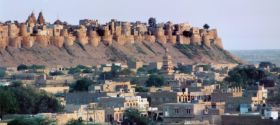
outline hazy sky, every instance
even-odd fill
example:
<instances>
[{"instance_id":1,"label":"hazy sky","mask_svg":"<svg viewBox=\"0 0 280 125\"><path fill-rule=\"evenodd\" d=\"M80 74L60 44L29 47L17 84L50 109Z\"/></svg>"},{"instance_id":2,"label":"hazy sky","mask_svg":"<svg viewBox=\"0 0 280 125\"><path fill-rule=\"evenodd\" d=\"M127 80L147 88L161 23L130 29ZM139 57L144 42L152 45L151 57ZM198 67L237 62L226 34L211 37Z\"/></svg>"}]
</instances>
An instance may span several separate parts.
<instances>
[{"instance_id":1,"label":"hazy sky","mask_svg":"<svg viewBox=\"0 0 280 125\"><path fill-rule=\"evenodd\" d=\"M156 17L158 22L164 22L171 21L175 23L188 22L195 26L201 26L207 22L212 28L218 28L218 33L222 39L226 49L234 50L239 49L280 49L280 0L198 0L0 0L0 21L14 20L25 21L28 15L33 11L37 14L42 10L45 18L48 22L53 22L58 18L63 21L73 24L78 24L79 19L97 19L102 23L114 18L123 21L147 21L149 17Z\"/></svg>"}]
</instances>

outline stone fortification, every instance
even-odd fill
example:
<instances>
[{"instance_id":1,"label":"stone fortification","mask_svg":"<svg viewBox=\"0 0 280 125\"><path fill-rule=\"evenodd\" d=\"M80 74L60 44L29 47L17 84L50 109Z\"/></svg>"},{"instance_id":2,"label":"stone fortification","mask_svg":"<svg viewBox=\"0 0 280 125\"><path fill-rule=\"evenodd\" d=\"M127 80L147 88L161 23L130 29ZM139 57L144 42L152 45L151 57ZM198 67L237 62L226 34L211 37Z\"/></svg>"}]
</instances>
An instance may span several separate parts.
<instances>
[{"instance_id":1,"label":"stone fortification","mask_svg":"<svg viewBox=\"0 0 280 125\"><path fill-rule=\"evenodd\" d=\"M224 48L223 47L221 39L218 35L216 29L207 29L196 27L192 27L189 23L174 24L171 22L157 24L156 22L151 22L154 20L149 20L149 24L143 23L138 21L136 22L123 22L113 19L109 22L105 24L99 24L97 20L87 20L89 19L80 20L80 24L76 26L74 25L69 25L58 20L57 20L52 24L46 22L42 12L40 12L38 18L36 19L34 12L27 18L26 22L18 24L9 22L0 24L0 49L4 49L8 46L16 48L31 48L34 44L38 44L42 47L47 47L51 45L61 48L61 47L66 46L70 47L77 43L81 45L89 45L93 47L98 47L101 43L109 46L114 42L123 45L127 43L144 42L149 42L153 43L157 42L163 44L178 44L204 46L210 48L214 45L220 48Z\"/></svg>"}]
</instances>

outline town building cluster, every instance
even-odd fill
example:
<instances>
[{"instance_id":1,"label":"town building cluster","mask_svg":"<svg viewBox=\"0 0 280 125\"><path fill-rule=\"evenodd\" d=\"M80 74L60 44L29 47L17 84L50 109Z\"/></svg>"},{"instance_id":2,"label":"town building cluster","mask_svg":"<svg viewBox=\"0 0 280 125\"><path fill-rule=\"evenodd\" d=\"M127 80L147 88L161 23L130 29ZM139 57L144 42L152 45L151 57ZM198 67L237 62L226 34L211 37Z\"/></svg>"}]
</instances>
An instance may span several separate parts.
<instances>
[{"instance_id":1,"label":"town building cluster","mask_svg":"<svg viewBox=\"0 0 280 125\"><path fill-rule=\"evenodd\" d=\"M164 44L169 43L173 44L200 45L204 45L208 47L215 45L222 49L223 47L221 39L218 35L216 29L209 29L209 26L204 28L192 27L189 23L173 24L172 22L162 23L156 23L155 18L150 18L148 24L139 21L135 22L124 22L113 19L109 22L105 24L99 24L97 20L90 20L88 19L80 20L79 25L70 25L57 19L53 24L46 22L43 16L42 12L40 12L38 18L36 18L33 12L24 23L14 22L8 21L4 23L0 23L0 49L3 49L9 46L16 48L31 48L34 44L38 44L42 47L46 47L50 45L53 45L60 48L64 46L71 46L76 43L83 45L90 45L95 47L102 43L106 45L112 44L112 42L116 42L122 45L126 43L140 42L145 41L155 43L153 42L158 42Z\"/></svg>"},{"instance_id":2,"label":"town building cluster","mask_svg":"<svg viewBox=\"0 0 280 125\"><path fill-rule=\"evenodd\" d=\"M135 109L139 111L141 115L149 118L157 123L165 125L180 124L197 124L201 125L220 124L231 124L236 119L244 119L243 123L247 120L260 121L263 119L278 119L279 106L266 106L269 93L277 94L278 90L278 86L268 88L263 85L259 85L255 88L247 89L238 86L222 88L223 79L227 76L229 71L236 67L244 67L243 65L233 64L199 64L187 65L180 63L174 66L172 58L168 53L168 48L162 59L162 62L154 62L147 64L140 62L136 62L128 64L115 63L98 65L89 69L93 72L87 73L82 72L73 74L67 73L70 67L57 66L43 69L18 71L16 67L6 67L6 72L9 79L3 79L1 85L7 86L14 80L20 81L26 86L34 86L49 93L55 94L59 94L58 98L64 107L63 113L47 113L39 114L56 120L58 125L63 125L72 119L81 119L87 122L105 124L121 124L125 118L125 111L131 109ZM148 73L145 74L137 72L142 68L158 70L158 74L164 76L165 82L163 86L146 86L140 83L136 84L129 80L124 80L132 76L126 75L122 75L120 80L106 80L105 76L97 78L97 73L104 73L113 71L116 65L121 69L128 69L136 73L136 77L141 81L145 81L152 74ZM88 86L87 91L71 91L70 84L81 78L91 79L97 83ZM270 71L271 65L264 65L259 68L265 71ZM59 71L66 74L54 76L48 75L52 72L58 72ZM146 91L138 91L139 87L146 88Z\"/></svg>"}]
</instances>

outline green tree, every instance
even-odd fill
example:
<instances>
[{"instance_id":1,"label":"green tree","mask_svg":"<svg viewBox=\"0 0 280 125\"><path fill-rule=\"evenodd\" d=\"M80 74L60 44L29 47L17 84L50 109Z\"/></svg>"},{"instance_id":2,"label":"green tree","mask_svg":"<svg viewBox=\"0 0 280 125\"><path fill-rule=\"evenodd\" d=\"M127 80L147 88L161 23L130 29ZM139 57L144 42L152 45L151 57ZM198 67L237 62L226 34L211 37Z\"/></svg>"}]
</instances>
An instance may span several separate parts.
<instances>
[{"instance_id":1,"label":"green tree","mask_svg":"<svg viewBox=\"0 0 280 125\"><path fill-rule=\"evenodd\" d=\"M77 65L76 68L83 69L87 69L89 68L83 65Z\"/></svg>"},{"instance_id":2,"label":"green tree","mask_svg":"<svg viewBox=\"0 0 280 125\"><path fill-rule=\"evenodd\" d=\"M159 72L159 70L155 68L154 69L148 70L148 74L155 74Z\"/></svg>"},{"instance_id":3,"label":"green tree","mask_svg":"<svg viewBox=\"0 0 280 125\"><path fill-rule=\"evenodd\" d=\"M100 125L98 124L89 123L85 124L84 121L80 118L76 120L74 119L69 120L66 124L67 125Z\"/></svg>"},{"instance_id":4,"label":"green tree","mask_svg":"<svg viewBox=\"0 0 280 125\"><path fill-rule=\"evenodd\" d=\"M0 78L1 78L5 77L6 73L7 72L3 69L0 69Z\"/></svg>"},{"instance_id":5,"label":"green tree","mask_svg":"<svg viewBox=\"0 0 280 125\"><path fill-rule=\"evenodd\" d=\"M8 114L6 113L11 113L16 112L18 108L18 104L15 96L8 88L4 87L0 87L0 119L2 119L3 115Z\"/></svg>"},{"instance_id":6,"label":"green tree","mask_svg":"<svg viewBox=\"0 0 280 125\"><path fill-rule=\"evenodd\" d=\"M92 69L88 68L86 69L85 69L81 72L86 73L93 73Z\"/></svg>"},{"instance_id":7,"label":"green tree","mask_svg":"<svg viewBox=\"0 0 280 125\"><path fill-rule=\"evenodd\" d=\"M29 87L16 86L12 86L8 88L6 87L0 87L0 92L3 92L0 94L1 98L0 105L1 103L2 107L6 106L8 104L9 108L3 108L1 109L3 113L7 113L11 114L15 113L20 114L35 114L45 112L52 112L52 113L56 112L60 112L62 109L62 107L59 101L53 96L44 92L44 91ZM1 101L3 100L7 100L6 97L8 98L8 101Z\"/></svg>"},{"instance_id":8,"label":"green tree","mask_svg":"<svg viewBox=\"0 0 280 125\"><path fill-rule=\"evenodd\" d=\"M99 75L99 80L105 80L103 79L108 80L112 80L112 79L120 77L119 76L121 71L121 67L113 64L110 72L104 72Z\"/></svg>"},{"instance_id":9,"label":"green tree","mask_svg":"<svg viewBox=\"0 0 280 125\"><path fill-rule=\"evenodd\" d=\"M11 91L15 94L17 102L19 103L19 111L16 113L23 114L32 114L36 112L35 109L36 104L36 100L39 99L39 94L36 94L35 90L30 88L21 87L17 87L15 88L11 88Z\"/></svg>"},{"instance_id":10,"label":"green tree","mask_svg":"<svg viewBox=\"0 0 280 125\"><path fill-rule=\"evenodd\" d=\"M133 84L140 85L141 83L141 79L137 77L133 77L131 80L131 84Z\"/></svg>"},{"instance_id":11,"label":"green tree","mask_svg":"<svg viewBox=\"0 0 280 125\"><path fill-rule=\"evenodd\" d=\"M156 18L152 17L150 17L148 21L150 27L156 28L157 25Z\"/></svg>"},{"instance_id":12,"label":"green tree","mask_svg":"<svg viewBox=\"0 0 280 125\"><path fill-rule=\"evenodd\" d=\"M36 100L35 104L36 106L34 107L37 112L49 112L53 113L58 112L62 110L62 106L61 106L59 101L53 96L51 96L47 93L45 91L41 91L39 95L40 95L39 98L39 100Z\"/></svg>"},{"instance_id":13,"label":"green tree","mask_svg":"<svg viewBox=\"0 0 280 125\"><path fill-rule=\"evenodd\" d=\"M29 69L28 68L28 66L23 64L20 64L17 68L18 71L25 70Z\"/></svg>"},{"instance_id":14,"label":"green tree","mask_svg":"<svg viewBox=\"0 0 280 125\"><path fill-rule=\"evenodd\" d=\"M56 76L63 75L65 74L61 71L53 71L55 72L50 72L49 75L52 76Z\"/></svg>"},{"instance_id":15,"label":"green tree","mask_svg":"<svg viewBox=\"0 0 280 125\"><path fill-rule=\"evenodd\" d=\"M43 65L32 65L27 68L32 69L34 70L37 69L43 69L47 68Z\"/></svg>"},{"instance_id":16,"label":"green tree","mask_svg":"<svg viewBox=\"0 0 280 125\"><path fill-rule=\"evenodd\" d=\"M78 65L75 67L73 67L69 69L68 74L84 73L92 73L92 69L83 65Z\"/></svg>"},{"instance_id":17,"label":"green tree","mask_svg":"<svg viewBox=\"0 0 280 125\"><path fill-rule=\"evenodd\" d=\"M126 111L125 109L124 115L124 119L122 125L134 125L132 124L141 125L154 125L154 123L152 122L153 121L144 116L141 116L141 113L136 109L127 109Z\"/></svg>"},{"instance_id":18,"label":"green tree","mask_svg":"<svg viewBox=\"0 0 280 125\"><path fill-rule=\"evenodd\" d=\"M148 92L148 89L141 86L136 86L135 89L136 92Z\"/></svg>"},{"instance_id":19,"label":"green tree","mask_svg":"<svg viewBox=\"0 0 280 125\"><path fill-rule=\"evenodd\" d=\"M154 74L152 74L152 76L151 74L146 82L146 86L150 87L153 86L159 87L163 85L164 85L165 80L163 76Z\"/></svg>"},{"instance_id":20,"label":"green tree","mask_svg":"<svg viewBox=\"0 0 280 125\"><path fill-rule=\"evenodd\" d=\"M137 74L142 74L147 72L145 68L143 67L142 67L137 70Z\"/></svg>"},{"instance_id":21,"label":"green tree","mask_svg":"<svg viewBox=\"0 0 280 125\"><path fill-rule=\"evenodd\" d=\"M130 69L126 68L122 70L117 74L120 75L135 75L134 72L133 73Z\"/></svg>"},{"instance_id":22,"label":"green tree","mask_svg":"<svg viewBox=\"0 0 280 125\"><path fill-rule=\"evenodd\" d=\"M65 124L68 125L86 125L84 124L82 119L76 119L78 120L72 119L70 120Z\"/></svg>"},{"instance_id":23,"label":"green tree","mask_svg":"<svg viewBox=\"0 0 280 125\"><path fill-rule=\"evenodd\" d=\"M72 74L81 73L83 71L79 68L75 67L74 68L70 68L68 72L68 74Z\"/></svg>"},{"instance_id":24,"label":"green tree","mask_svg":"<svg viewBox=\"0 0 280 125\"><path fill-rule=\"evenodd\" d=\"M93 81L89 79L85 78L84 78L77 80L75 83L70 86L72 92L73 91L88 91L88 87L93 84Z\"/></svg>"},{"instance_id":25,"label":"green tree","mask_svg":"<svg viewBox=\"0 0 280 125\"><path fill-rule=\"evenodd\" d=\"M259 82L265 78L265 77L269 75L265 72L261 70L254 67L237 67L228 72L228 77L225 78L225 83L226 81L229 85L230 86L241 86L246 88L246 87L254 85L257 82Z\"/></svg>"},{"instance_id":26,"label":"green tree","mask_svg":"<svg viewBox=\"0 0 280 125\"><path fill-rule=\"evenodd\" d=\"M207 24L204 24L203 28L207 30L211 27Z\"/></svg>"},{"instance_id":27,"label":"green tree","mask_svg":"<svg viewBox=\"0 0 280 125\"><path fill-rule=\"evenodd\" d=\"M13 81L11 85L9 86L12 87L22 87L23 83L20 81Z\"/></svg>"},{"instance_id":28,"label":"green tree","mask_svg":"<svg viewBox=\"0 0 280 125\"><path fill-rule=\"evenodd\" d=\"M8 125L53 125L55 121L50 120L50 119L38 117L30 118L26 118L20 117L22 118L17 118L9 122L8 121Z\"/></svg>"}]
</instances>

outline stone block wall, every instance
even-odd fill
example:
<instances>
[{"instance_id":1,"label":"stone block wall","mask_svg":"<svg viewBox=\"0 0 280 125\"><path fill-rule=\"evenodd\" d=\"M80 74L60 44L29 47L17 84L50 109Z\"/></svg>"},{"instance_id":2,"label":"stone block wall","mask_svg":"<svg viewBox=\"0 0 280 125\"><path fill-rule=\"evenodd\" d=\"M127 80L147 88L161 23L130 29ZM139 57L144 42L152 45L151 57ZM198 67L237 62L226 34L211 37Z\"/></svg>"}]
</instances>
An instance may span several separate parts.
<instances>
[{"instance_id":1,"label":"stone block wall","mask_svg":"<svg viewBox=\"0 0 280 125\"><path fill-rule=\"evenodd\" d=\"M72 46L73 46L74 42L76 39L74 36L65 36L64 39L65 37L64 41L65 39L64 45L69 47Z\"/></svg>"},{"instance_id":2,"label":"stone block wall","mask_svg":"<svg viewBox=\"0 0 280 125\"><path fill-rule=\"evenodd\" d=\"M155 36L151 35L146 35L145 41L152 42L150 43L155 43L156 41L156 40Z\"/></svg>"},{"instance_id":3,"label":"stone block wall","mask_svg":"<svg viewBox=\"0 0 280 125\"><path fill-rule=\"evenodd\" d=\"M21 45L22 37L16 36L18 37L10 38L9 39L9 45L12 47L17 48L21 48Z\"/></svg>"},{"instance_id":4,"label":"stone block wall","mask_svg":"<svg viewBox=\"0 0 280 125\"><path fill-rule=\"evenodd\" d=\"M57 47L59 48L63 47L64 43L64 37L62 36L53 36L51 39L52 44Z\"/></svg>"},{"instance_id":5,"label":"stone block wall","mask_svg":"<svg viewBox=\"0 0 280 125\"><path fill-rule=\"evenodd\" d=\"M99 37L96 31L90 31L89 36L89 44L93 46L93 47L97 47L98 46L101 39L100 36Z\"/></svg>"},{"instance_id":6,"label":"stone block wall","mask_svg":"<svg viewBox=\"0 0 280 125\"><path fill-rule=\"evenodd\" d=\"M0 49L5 49L8 43L8 37L0 37Z\"/></svg>"},{"instance_id":7,"label":"stone block wall","mask_svg":"<svg viewBox=\"0 0 280 125\"><path fill-rule=\"evenodd\" d=\"M36 43L37 43L42 47L44 48L48 46L50 42L50 40L49 36L40 35L36 36L35 44Z\"/></svg>"},{"instance_id":8,"label":"stone block wall","mask_svg":"<svg viewBox=\"0 0 280 125\"><path fill-rule=\"evenodd\" d=\"M35 38L31 36L27 35L29 36L22 36L22 47L27 48L31 48L34 44Z\"/></svg>"}]
</instances>

